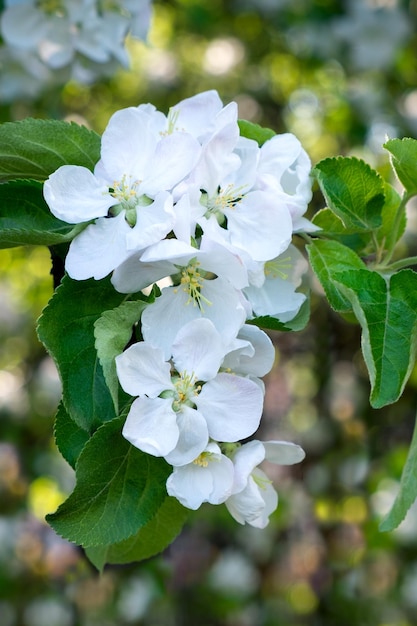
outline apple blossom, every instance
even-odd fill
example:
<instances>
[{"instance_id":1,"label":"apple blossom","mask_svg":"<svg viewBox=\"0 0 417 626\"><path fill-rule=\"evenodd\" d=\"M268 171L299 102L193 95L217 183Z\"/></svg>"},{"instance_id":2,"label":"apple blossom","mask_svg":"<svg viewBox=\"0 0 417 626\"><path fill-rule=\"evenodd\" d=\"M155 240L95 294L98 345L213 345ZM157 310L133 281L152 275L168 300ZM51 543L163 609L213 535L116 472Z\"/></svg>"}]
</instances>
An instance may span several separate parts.
<instances>
[{"instance_id":1,"label":"apple blossom","mask_svg":"<svg viewBox=\"0 0 417 626\"><path fill-rule=\"evenodd\" d=\"M220 334L208 319L196 319L183 326L177 335L171 349L172 358L167 360L160 348L152 346L148 341L135 343L116 358L117 373L122 388L132 396L138 396L132 405L123 429L123 436L141 450L155 456L163 456L171 465L183 465L192 461L202 453L211 438L219 441L234 442L252 435L259 425L263 406L263 393L257 384L250 379L233 374L219 371L228 348Z\"/></svg>"}]
</instances>

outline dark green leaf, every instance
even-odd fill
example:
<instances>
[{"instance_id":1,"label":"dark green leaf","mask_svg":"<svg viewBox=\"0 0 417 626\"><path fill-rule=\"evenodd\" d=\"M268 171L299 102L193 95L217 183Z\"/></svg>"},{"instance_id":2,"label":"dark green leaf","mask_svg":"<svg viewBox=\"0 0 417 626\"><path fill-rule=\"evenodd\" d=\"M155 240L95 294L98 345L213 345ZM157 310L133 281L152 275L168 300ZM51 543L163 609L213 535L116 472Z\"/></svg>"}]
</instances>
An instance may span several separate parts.
<instances>
[{"instance_id":1,"label":"dark green leaf","mask_svg":"<svg viewBox=\"0 0 417 626\"><path fill-rule=\"evenodd\" d=\"M188 511L174 498L167 496L155 516L132 537L122 542L107 546L95 546L86 549L86 553L91 562L101 571L106 564L123 564L141 561L149 558L163 551L175 538L181 530L188 516Z\"/></svg>"},{"instance_id":2,"label":"dark green leaf","mask_svg":"<svg viewBox=\"0 0 417 626\"><path fill-rule=\"evenodd\" d=\"M371 381L371 404L375 409L396 401L401 395L415 362L417 331L417 274L408 268L390 276L383 276L378 273L367 270L348 271L334 275L344 295L350 299L355 314L362 328L362 350Z\"/></svg>"},{"instance_id":3,"label":"dark green leaf","mask_svg":"<svg viewBox=\"0 0 417 626\"><path fill-rule=\"evenodd\" d=\"M333 309L342 313L347 313L352 311L352 306L350 300L343 294L335 283L335 274L344 270L359 269L365 269L365 265L355 252L337 241L317 240L307 246L307 250L312 268L324 289L328 300Z\"/></svg>"},{"instance_id":4,"label":"dark green leaf","mask_svg":"<svg viewBox=\"0 0 417 626\"><path fill-rule=\"evenodd\" d=\"M381 531L393 531L404 519L408 510L417 498L417 427L415 427L413 436L406 462L402 473L399 491L390 511L381 522L379 527Z\"/></svg>"},{"instance_id":5,"label":"dark green leaf","mask_svg":"<svg viewBox=\"0 0 417 626\"><path fill-rule=\"evenodd\" d=\"M79 427L90 432L106 421L115 417L113 401L105 380L95 347L94 323L106 309L112 309L120 304L126 296L115 291L108 278L98 281L92 279L84 281L75 281L66 276L43 312L38 325L38 336L56 363L63 385L63 399L66 410Z\"/></svg>"},{"instance_id":6,"label":"dark green leaf","mask_svg":"<svg viewBox=\"0 0 417 626\"><path fill-rule=\"evenodd\" d=\"M124 540L134 535L156 515L166 497L166 480L172 469L163 459L148 455L133 447L121 434L124 418L118 418L101 426L85 446L78 459L76 467L76 486L73 492L55 513L47 516L47 520L57 533L68 540L84 546L110 545Z\"/></svg>"},{"instance_id":7,"label":"dark green leaf","mask_svg":"<svg viewBox=\"0 0 417 626\"><path fill-rule=\"evenodd\" d=\"M363 161L353 157L334 157L320 161L315 167L313 171L329 208L339 217L347 228L362 231L374 230L380 226L382 222L381 213L384 202L384 183L379 174Z\"/></svg>"},{"instance_id":8,"label":"dark green leaf","mask_svg":"<svg viewBox=\"0 0 417 626\"><path fill-rule=\"evenodd\" d=\"M115 357L122 352L131 338L133 326L138 322L144 309L147 305L146 301L139 300L125 302L115 309L106 311L98 318L94 324L95 345L100 362L103 369L105 379L113 400L116 412L118 412L119 390L119 385L116 370L115 361Z\"/></svg>"},{"instance_id":9,"label":"dark green leaf","mask_svg":"<svg viewBox=\"0 0 417 626\"><path fill-rule=\"evenodd\" d=\"M277 134L272 130L250 122L245 120L238 120L239 127L241 136L254 140L261 146L268 140Z\"/></svg>"},{"instance_id":10,"label":"dark green leaf","mask_svg":"<svg viewBox=\"0 0 417 626\"><path fill-rule=\"evenodd\" d=\"M0 182L17 178L32 179L43 181L52 173L62 165L69 164L84 166L92 170L100 157L100 136L94 132L76 124L62 121L34 119L29 118L16 122L7 122L0 125Z\"/></svg>"},{"instance_id":11,"label":"dark green leaf","mask_svg":"<svg viewBox=\"0 0 417 626\"><path fill-rule=\"evenodd\" d=\"M51 213L43 197L41 184L34 181L17 181L0 185L0 248L5 248L23 245L53 245L71 240L80 230L79 226L73 226L55 218Z\"/></svg>"},{"instance_id":12,"label":"dark green leaf","mask_svg":"<svg viewBox=\"0 0 417 626\"><path fill-rule=\"evenodd\" d=\"M409 195L417 195L417 140L409 138L401 139L390 139L383 145L391 154L391 163L400 181Z\"/></svg>"},{"instance_id":13,"label":"dark green leaf","mask_svg":"<svg viewBox=\"0 0 417 626\"><path fill-rule=\"evenodd\" d=\"M61 401L56 416L54 430L56 444L60 452L66 461L74 468L77 460L84 446L89 439L89 434L75 423L68 414L62 402Z\"/></svg>"}]
</instances>

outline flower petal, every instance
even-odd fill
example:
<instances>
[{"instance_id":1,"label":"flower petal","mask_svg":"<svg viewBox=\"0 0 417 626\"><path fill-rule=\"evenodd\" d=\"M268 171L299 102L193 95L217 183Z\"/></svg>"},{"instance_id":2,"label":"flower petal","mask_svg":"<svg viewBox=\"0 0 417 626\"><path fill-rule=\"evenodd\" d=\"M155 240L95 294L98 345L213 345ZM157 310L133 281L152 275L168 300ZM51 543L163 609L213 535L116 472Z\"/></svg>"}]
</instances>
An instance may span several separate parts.
<instances>
[{"instance_id":1,"label":"flower petal","mask_svg":"<svg viewBox=\"0 0 417 626\"><path fill-rule=\"evenodd\" d=\"M195 402L198 409L204 416L207 422L210 436L217 441L230 442L235 442L250 436L255 432L259 425L263 408L263 393L259 386L249 379L226 373L220 373L212 380L203 385L202 389Z\"/></svg>"},{"instance_id":2,"label":"flower petal","mask_svg":"<svg viewBox=\"0 0 417 626\"><path fill-rule=\"evenodd\" d=\"M216 376L223 360L225 350L224 343L221 337L210 320L202 318L198 318L189 322L181 328L176 337L172 347L173 362L178 372L184 372L193 373L198 380L208 381Z\"/></svg>"},{"instance_id":3,"label":"flower petal","mask_svg":"<svg viewBox=\"0 0 417 626\"><path fill-rule=\"evenodd\" d=\"M127 259L130 254L126 247L126 237L131 227L125 222L124 212L113 218L99 218L95 223L90 225L72 240L65 264L66 270L71 277L77 280L83 280L89 278L102 279Z\"/></svg>"},{"instance_id":4,"label":"flower petal","mask_svg":"<svg viewBox=\"0 0 417 626\"><path fill-rule=\"evenodd\" d=\"M291 465L302 461L305 457L305 452L300 446L291 442L281 441L268 441L263 443L265 450L265 459L276 464L285 465Z\"/></svg>"},{"instance_id":5,"label":"flower petal","mask_svg":"<svg viewBox=\"0 0 417 626\"><path fill-rule=\"evenodd\" d=\"M108 186L103 180L99 179L89 170L83 166L65 165L59 168L45 181L43 190L45 199L55 217L69 223L77 223L86 222L94 218L106 216L109 208L118 202L108 192Z\"/></svg>"},{"instance_id":6,"label":"flower petal","mask_svg":"<svg viewBox=\"0 0 417 626\"><path fill-rule=\"evenodd\" d=\"M156 456L165 456L174 449L178 441L179 435L179 430L177 425L176 414L172 409L170 399L140 397L136 399L132 405L123 428L122 435L133 445L144 452Z\"/></svg>"},{"instance_id":7,"label":"flower petal","mask_svg":"<svg viewBox=\"0 0 417 626\"><path fill-rule=\"evenodd\" d=\"M140 259L141 252L131 256L127 259L115 269L112 275L111 281L116 290L122 293L134 293L139 291L159 280L174 273L176 269L174 265L168 261L164 261L152 263L142 263Z\"/></svg>"},{"instance_id":8,"label":"flower petal","mask_svg":"<svg viewBox=\"0 0 417 626\"><path fill-rule=\"evenodd\" d=\"M190 407L183 405L181 409L177 414L177 423L179 430L179 438L176 446L165 458L168 463L174 466L181 466L190 463L195 459L203 452L207 445L209 440L207 426L205 419L198 411Z\"/></svg>"},{"instance_id":9,"label":"flower petal","mask_svg":"<svg viewBox=\"0 0 417 626\"><path fill-rule=\"evenodd\" d=\"M138 342L129 347L126 351L116 357L116 366L118 378L123 389L132 396L139 396L146 395L150 397L155 398L161 394L164 390L174 389L171 379L170 370L170 364L164 360L163 354L161 350L150 345L145 342Z\"/></svg>"}]
</instances>

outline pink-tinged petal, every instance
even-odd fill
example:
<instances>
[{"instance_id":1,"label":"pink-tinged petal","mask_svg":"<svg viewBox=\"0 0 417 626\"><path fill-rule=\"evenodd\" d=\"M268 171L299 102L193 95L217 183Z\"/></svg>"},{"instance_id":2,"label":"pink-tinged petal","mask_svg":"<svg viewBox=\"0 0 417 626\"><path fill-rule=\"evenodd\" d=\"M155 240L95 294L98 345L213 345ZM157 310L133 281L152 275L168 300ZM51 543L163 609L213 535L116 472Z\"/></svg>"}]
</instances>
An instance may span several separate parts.
<instances>
[{"instance_id":1,"label":"pink-tinged petal","mask_svg":"<svg viewBox=\"0 0 417 626\"><path fill-rule=\"evenodd\" d=\"M127 246L130 251L141 250L149 246L157 243L167 235L172 230L175 219L172 196L166 192L161 192L156 196L154 201L150 204L145 206L137 205L136 210L136 224L130 231L127 237Z\"/></svg>"},{"instance_id":2,"label":"pink-tinged petal","mask_svg":"<svg viewBox=\"0 0 417 626\"><path fill-rule=\"evenodd\" d=\"M111 281L116 290L122 293L135 293L154 283L161 279L174 273L176 269L174 265L168 261L164 261L152 263L144 263L140 260L141 252L131 256L114 270Z\"/></svg>"},{"instance_id":3,"label":"pink-tinged petal","mask_svg":"<svg viewBox=\"0 0 417 626\"><path fill-rule=\"evenodd\" d=\"M165 458L168 463L174 466L181 466L190 463L200 455L206 447L209 441L207 426L205 419L198 411L187 406L183 405L181 409L177 414L177 423L179 430L179 438L176 446Z\"/></svg>"},{"instance_id":4,"label":"pink-tinged petal","mask_svg":"<svg viewBox=\"0 0 417 626\"><path fill-rule=\"evenodd\" d=\"M265 449L261 441L253 440L243 445L237 449L233 457L235 472L233 489L233 493L239 493L247 486L250 475L254 470L265 458Z\"/></svg>"},{"instance_id":5,"label":"pink-tinged petal","mask_svg":"<svg viewBox=\"0 0 417 626\"><path fill-rule=\"evenodd\" d=\"M138 396L145 395L154 398L160 395L164 390L175 389L171 381L170 370L170 364L164 360L163 354L161 350L151 346L144 342L138 342L129 347L126 351L116 357L116 366L118 378L123 389L132 396Z\"/></svg>"},{"instance_id":6,"label":"pink-tinged petal","mask_svg":"<svg viewBox=\"0 0 417 626\"><path fill-rule=\"evenodd\" d=\"M228 228L231 244L246 251L256 261L266 261L276 257L289 247L291 242L292 232L292 222L291 215L287 207L275 194L257 190L247 193L234 207L223 210L228 220Z\"/></svg>"},{"instance_id":7,"label":"pink-tinged petal","mask_svg":"<svg viewBox=\"0 0 417 626\"><path fill-rule=\"evenodd\" d=\"M114 269L128 258L129 252L126 248L126 236L130 229L124 218L124 211L113 218L99 218L95 223L90 225L73 239L65 263L66 270L71 277L77 280L83 280L91 277L97 280L104 278Z\"/></svg>"},{"instance_id":8,"label":"pink-tinged petal","mask_svg":"<svg viewBox=\"0 0 417 626\"><path fill-rule=\"evenodd\" d=\"M204 318L200 318L189 322L181 328L176 337L172 347L173 362L178 372L186 372L194 374L197 380L208 381L216 376L223 360L225 350L224 343L221 337L210 320Z\"/></svg>"},{"instance_id":9,"label":"pink-tinged petal","mask_svg":"<svg viewBox=\"0 0 417 626\"><path fill-rule=\"evenodd\" d=\"M204 416L207 421L210 437L218 441L235 442L250 436L256 431L259 425L263 408L263 393L259 386L250 379L226 373L221 373L212 380L203 385L202 389L195 402L198 409Z\"/></svg>"},{"instance_id":10,"label":"pink-tinged petal","mask_svg":"<svg viewBox=\"0 0 417 626\"><path fill-rule=\"evenodd\" d=\"M45 200L54 216L71 224L86 222L94 218L106 216L109 208L118 202L108 193L109 189L105 182L97 177L89 170L83 166L63 165L45 180L43 191Z\"/></svg>"},{"instance_id":11,"label":"pink-tinged petal","mask_svg":"<svg viewBox=\"0 0 417 626\"><path fill-rule=\"evenodd\" d=\"M285 465L290 465L301 462L305 457L305 452L300 446L291 442L281 441L268 441L263 443L265 450L265 459L276 464Z\"/></svg>"},{"instance_id":12,"label":"pink-tinged petal","mask_svg":"<svg viewBox=\"0 0 417 626\"><path fill-rule=\"evenodd\" d=\"M175 133L162 138L157 144L153 153L148 155L147 165L142 186L143 192L151 197L155 197L157 193L163 190L169 191L191 172L190 171L195 167L201 152L201 148L197 140L187 133Z\"/></svg>"},{"instance_id":13,"label":"pink-tinged petal","mask_svg":"<svg viewBox=\"0 0 417 626\"><path fill-rule=\"evenodd\" d=\"M143 397L135 400L132 405L123 428L122 434L130 443L142 451L155 456L165 456L174 449L178 441L179 433L176 417L176 413L171 409L171 403L169 399Z\"/></svg>"}]
</instances>

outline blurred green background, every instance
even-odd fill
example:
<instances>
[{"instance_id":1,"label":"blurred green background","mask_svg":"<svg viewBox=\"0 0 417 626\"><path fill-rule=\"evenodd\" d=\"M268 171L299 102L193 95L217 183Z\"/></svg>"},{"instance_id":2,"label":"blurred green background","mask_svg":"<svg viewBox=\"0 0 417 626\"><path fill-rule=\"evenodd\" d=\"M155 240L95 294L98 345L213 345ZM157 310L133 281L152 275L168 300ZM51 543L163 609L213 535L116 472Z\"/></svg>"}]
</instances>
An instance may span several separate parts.
<instances>
[{"instance_id":1,"label":"blurred green background","mask_svg":"<svg viewBox=\"0 0 417 626\"><path fill-rule=\"evenodd\" d=\"M58 538L43 520L73 489L73 473L54 448L53 423L61 387L54 367L36 338L35 322L52 293L49 252L41 247L0 251L0 625L7 626L409 626L417 624L417 509L413 508L400 528L391 534L379 534L378 523L395 496L413 429L416 406L417 371L413 373L403 398L395 405L378 411L369 409L367 376L360 353L360 331L332 313L312 279L312 318L307 330L293 334L272 333L277 349L276 365L266 380L267 389L264 418L259 438L285 438L302 444L308 456L300 466L266 468L280 495L280 503L266 531L237 525L224 508L205 505L191 516L181 535L163 555L140 564L107 568L100 577L78 548ZM210 0L156 0L149 43L129 42L132 70L121 70L108 80L87 87L72 82L37 99L0 103L0 121L17 120L29 116L74 120L102 133L111 114L121 108L149 101L165 112L180 99L215 87L224 101L237 100L241 117L299 137L314 163L324 157L339 154L361 156L388 177L389 163L381 145L387 137L417 136L417 1L384 0ZM411 208L404 246L416 255L416 221ZM316 191L311 210L323 207L323 201Z\"/></svg>"}]
</instances>

